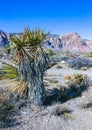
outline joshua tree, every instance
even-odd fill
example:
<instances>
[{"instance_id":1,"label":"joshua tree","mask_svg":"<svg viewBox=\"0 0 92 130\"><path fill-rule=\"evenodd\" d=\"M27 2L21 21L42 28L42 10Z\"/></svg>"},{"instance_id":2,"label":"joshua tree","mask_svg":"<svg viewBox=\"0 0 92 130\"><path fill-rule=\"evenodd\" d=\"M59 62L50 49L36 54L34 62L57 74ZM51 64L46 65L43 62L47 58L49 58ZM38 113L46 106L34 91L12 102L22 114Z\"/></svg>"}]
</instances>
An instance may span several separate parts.
<instances>
[{"instance_id":1,"label":"joshua tree","mask_svg":"<svg viewBox=\"0 0 92 130\"><path fill-rule=\"evenodd\" d=\"M28 29L26 29L21 37L19 37L15 36L11 38L11 40L14 44L15 51L15 55L14 56L18 66L18 70L20 75L24 82L26 82L28 85L28 100L31 104L31 106L34 105L40 106L44 104L46 96L45 91L44 85L43 82L43 78L44 72L47 68L48 67L49 57L45 50L44 48L43 50L42 44L46 38L48 34L49 33L43 33L45 32L39 29L32 30Z\"/></svg>"}]
</instances>

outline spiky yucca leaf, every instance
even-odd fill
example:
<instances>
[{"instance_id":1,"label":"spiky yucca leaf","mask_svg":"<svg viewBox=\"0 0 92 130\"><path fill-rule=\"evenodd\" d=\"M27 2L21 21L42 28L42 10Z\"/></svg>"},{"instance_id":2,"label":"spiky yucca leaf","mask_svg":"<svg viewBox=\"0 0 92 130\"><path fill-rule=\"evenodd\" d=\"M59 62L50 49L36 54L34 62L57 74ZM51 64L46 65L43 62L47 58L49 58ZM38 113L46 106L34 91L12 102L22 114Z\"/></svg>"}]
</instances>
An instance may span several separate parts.
<instances>
[{"instance_id":1,"label":"spiky yucca leaf","mask_svg":"<svg viewBox=\"0 0 92 130\"><path fill-rule=\"evenodd\" d=\"M22 79L18 81L16 81L10 82L12 81L9 82L10 88L11 91L17 93L15 94L23 95L23 94L27 95L28 86L27 82L26 84Z\"/></svg>"},{"instance_id":2,"label":"spiky yucca leaf","mask_svg":"<svg viewBox=\"0 0 92 130\"><path fill-rule=\"evenodd\" d=\"M22 39L26 39L26 41L29 43L26 45L30 45L30 47L36 46L41 44L46 38L49 33L50 32L46 33L45 32L45 31L38 28L33 29L27 28L26 28L23 34ZM25 41L25 40L23 41L24 43Z\"/></svg>"},{"instance_id":3,"label":"spiky yucca leaf","mask_svg":"<svg viewBox=\"0 0 92 130\"><path fill-rule=\"evenodd\" d=\"M15 67L7 63L4 63L4 65L0 70L0 71L2 74L1 80L2 79L8 79L9 80L13 79L20 78L20 76L18 72L18 69Z\"/></svg>"},{"instance_id":4,"label":"spiky yucca leaf","mask_svg":"<svg viewBox=\"0 0 92 130\"><path fill-rule=\"evenodd\" d=\"M29 54L27 50L24 48L27 47L30 43L28 37L29 37L27 28L22 35L21 37L17 36L12 37L11 40L13 43L15 51L15 56L14 54L15 59L18 63L19 65L23 59L26 60L30 59L29 58Z\"/></svg>"},{"instance_id":5,"label":"spiky yucca leaf","mask_svg":"<svg viewBox=\"0 0 92 130\"><path fill-rule=\"evenodd\" d=\"M41 45L44 41L49 33L45 33L44 30L40 30L39 28L35 28L34 30L29 29L31 28L26 28L24 31L24 32L21 37L17 36L12 37L11 40L14 44L14 46L16 49L15 53L15 57L16 61L18 61L19 64L22 60L29 59L30 55L28 52L28 49L31 50L31 53L34 57L35 52L36 54L37 47ZM24 48L27 47L27 50Z\"/></svg>"},{"instance_id":6,"label":"spiky yucca leaf","mask_svg":"<svg viewBox=\"0 0 92 130\"><path fill-rule=\"evenodd\" d=\"M1 78L0 79L8 82L9 86L10 86L10 90L17 93L18 94L22 95L24 92L26 94L28 86L27 83L24 82L22 78L21 80L20 74L18 73L18 69L16 67L6 63L4 63L4 65L0 70L0 71L2 74Z\"/></svg>"},{"instance_id":7,"label":"spiky yucca leaf","mask_svg":"<svg viewBox=\"0 0 92 130\"><path fill-rule=\"evenodd\" d=\"M44 41L49 33L45 33L44 30L40 30L39 28L35 28L35 29L30 31L30 38L29 36L30 42L30 46L35 46L40 45L43 41L44 43Z\"/></svg>"},{"instance_id":8,"label":"spiky yucca leaf","mask_svg":"<svg viewBox=\"0 0 92 130\"><path fill-rule=\"evenodd\" d=\"M29 41L28 36L27 37L28 33L26 29L21 37L17 36L15 36L11 38L11 42L13 42L15 48L17 48L26 47L29 43L30 45Z\"/></svg>"},{"instance_id":9,"label":"spiky yucca leaf","mask_svg":"<svg viewBox=\"0 0 92 130\"><path fill-rule=\"evenodd\" d=\"M21 47L20 50L18 47L17 49L14 56L15 60L20 64L22 61L24 59L29 61L30 59L29 52L25 49Z\"/></svg>"}]
</instances>

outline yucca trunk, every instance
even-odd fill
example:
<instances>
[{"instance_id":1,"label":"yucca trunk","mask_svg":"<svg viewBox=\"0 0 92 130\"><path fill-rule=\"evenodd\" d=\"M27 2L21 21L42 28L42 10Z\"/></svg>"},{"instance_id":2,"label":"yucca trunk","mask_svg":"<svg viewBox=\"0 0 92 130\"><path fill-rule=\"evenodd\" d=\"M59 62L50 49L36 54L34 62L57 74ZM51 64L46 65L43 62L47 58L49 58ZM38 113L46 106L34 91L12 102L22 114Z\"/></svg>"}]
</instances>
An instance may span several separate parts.
<instances>
[{"instance_id":1,"label":"yucca trunk","mask_svg":"<svg viewBox=\"0 0 92 130\"><path fill-rule=\"evenodd\" d=\"M28 85L28 99L30 104L31 102L31 105L38 106L42 106L45 102L46 97L45 90L43 82L43 80L40 76L39 73L38 75L34 77L35 78L31 80Z\"/></svg>"},{"instance_id":2,"label":"yucca trunk","mask_svg":"<svg viewBox=\"0 0 92 130\"><path fill-rule=\"evenodd\" d=\"M45 92L45 90L43 82L43 73L41 69L40 69L38 65L38 67L34 67L36 66L34 65L28 63L28 64L23 63L25 64L25 69L25 71L23 66L21 66L19 68L20 73L22 77L23 79L24 77L24 82L25 80L28 84L28 101L31 105L35 105L40 106L44 104L46 95ZM31 67L29 66L31 65ZM23 69L21 68L23 67ZM26 70L27 68L27 72Z\"/></svg>"},{"instance_id":3,"label":"yucca trunk","mask_svg":"<svg viewBox=\"0 0 92 130\"><path fill-rule=\"evenodd\" d=\"M24 81L28 83L28 100L32 107L33 106L42 106L45 102L46 97L44 84L43 83L43 78L44 72L46 69L48 65L49 58L45 51L41 48L35 48L37 49L33 52L31 49L31 53L29 59L27 58L26 60L25 57L22 57L21 61L19 65L19 71Z\"/></svg>"}]
</instances>

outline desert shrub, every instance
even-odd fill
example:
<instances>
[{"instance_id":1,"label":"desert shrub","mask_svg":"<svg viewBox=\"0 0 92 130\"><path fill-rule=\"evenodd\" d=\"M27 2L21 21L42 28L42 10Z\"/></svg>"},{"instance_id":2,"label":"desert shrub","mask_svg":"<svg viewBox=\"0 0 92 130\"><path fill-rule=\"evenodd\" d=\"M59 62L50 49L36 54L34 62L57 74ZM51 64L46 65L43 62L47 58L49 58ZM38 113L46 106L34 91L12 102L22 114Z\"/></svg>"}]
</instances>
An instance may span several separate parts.
<instances>
[{"instance_id":1,"label":"desert shrub","mask_svg":"<svg viewBox=\"0 0 92 130\"><path fill-rule=\"evenodd\" d=\"M0 128L8 127L14 125L14 124L16 121L14 117L16 113L17 115L20 108L21 106L22 108L23 103L24 103L22 99L19 99L21 98L15 95L16 94L11 93L7 90L0 89Z\"/></svg>"},{"instance_id":2,"label":"desert shrub","mask_svg":"<svg viewBox=\"0 0 92 130\"><path fill-rule=\"evenodd\" d=\"M88 57L92 57L92 53L91 51L88 55Z\"/></svg>"},{"instance_id":3,"label":"desert shrub","mask_svg":"<svg viewBox=\"0 0 92 130\"><path fill-rule=\"evenodd\" d=\"M47 52L48 52L50 56L55 56L56 54L56 53L49 49Z\"/></svg>"},{"instance_id":4,"label":"desert shrub","mask_svg":"<svg viewBox=\"0 0 92 130\"><path fill-rule=\"evenodd\" d=\"M88 88L91 84L91 80L90 79L87 75L81 74L74 74L70 77L72 78L69 80L68 84L64 84L66 85L60 87L61 93L60 94L60 98L62 101L63 102L64 102L72 98L74 98L80 96L81 96L82 92L88 89Z\"/></svg>"},{"instance_id":5,"label":"desert shrub","mask_svg":"<svg viewBox=\"0 0 92 130\"><path fill-rule=\"evenodd\" d=\"M51 107L50 114L51 115L59 116L64 114L67 113L71 113L71 109L70 111L69 109L65 107L61 107L60 105L56 105L56 106Z\"/></svg>"},{"instance_id":6,"label":"desert shrub","mask_svg":"<svg viewBox=\"0 0 92 130\"><path fill-rule=\"evenodd\" d=\"M73 83L78 84L82 84L86 82L87 75L80 74L78 73L79 74L74 74L72 79L73 81Z\"/></svg>"},{"instance_id":7,"label":"desert shrub","mask_svg":"<svg viewBox=\"0 0 92 130\"><path fill-rule=\"evenodd\" d=\"M80 74L78 73L73 75L69 84L70 89L72 90L72 89L81 91L87 89L90 84L90 80L88 76L84 74Z\"/></svg>"},{"instance_id":8,"label":"desert shrub","mask_svg":"<svg viewBox=\"0 0 92 130\"><path fill-rule=\"evenodd\" d=\"M71 80L71 76L69 75L65 75L64 78L66 80Z\"/></svg>"},{"instance_id":9,"label":"desert shrub","mask_svg":"<svg viewBox=\"0 0 92 130\"><path fill-rule=\"evenodd\" d=\"M9 126L9 123L12 117L12 116L15 111L15 106L14 102L11 97L11 96L8 95L7 92L3 91L5 90L0 90L0 128Z\"/></svg>"},{"instance_id":10,"label":"desert shrub","mask_svg":"<svg viewBox=\"0 0 92 130\"><path fill-rule=\"evenodd\" d=\"M66 61L69 59L69 56L66 56L62 54L58 54L52 57L53 62L57 62Z\"/></svg>"},{"instance_id":11,"label":"desert shrub","mask_svg":"<svg viewBox=\"0 0 92 130\"><path fill-rule=\"evenodd\" d=\"M68 66L72 68L79 69L82 67L88 67L86 68L92 67L92 60L88 59L89 58L85 58L75 57L77 58L69 59L68 62Z\"/></svg>"},{"instance_id":12,"label":"desert shrub","mask_svg":"<svg viewBox=\"0 0 92 130\"><path fill-rule=\"evenodd\" d=\"M9 84L10 88L11 91L15 93L20 95L20 96L24 95L23 96L25 95L26 99L27 97L28 86L26 82L23 82L25 81L21 78L19 73L17 67L14 66L16 65L12 65L7 63L3 63L2 69L1 67L0 70L0 80L4 80L5 84L7 82Z\"/></svg>"}]
</instances>

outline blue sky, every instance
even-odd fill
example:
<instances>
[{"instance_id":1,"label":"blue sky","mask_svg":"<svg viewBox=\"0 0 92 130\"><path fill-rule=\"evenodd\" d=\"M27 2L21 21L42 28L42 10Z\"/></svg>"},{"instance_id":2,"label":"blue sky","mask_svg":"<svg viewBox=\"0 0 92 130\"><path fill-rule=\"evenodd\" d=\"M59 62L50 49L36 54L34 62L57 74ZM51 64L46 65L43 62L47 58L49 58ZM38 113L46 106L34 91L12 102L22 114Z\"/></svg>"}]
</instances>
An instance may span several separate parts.
<instances>
[{"instance_id":1,"label":"blue sky","mask_svg":"<svg viewBox=\"0 0 92 130\"><path fill-rule=\"evenodd\" d=\"M1 0L0 3L0 29L4 30L6 32L21 32L25 29L24 28L28 26L32 28L37 27L43 28L47 31L49 31L56 34L62 35L66 33L76 32L80 34L82 37L83 38L92 40L92 0Z\"/></svg>"}]
</instances>

